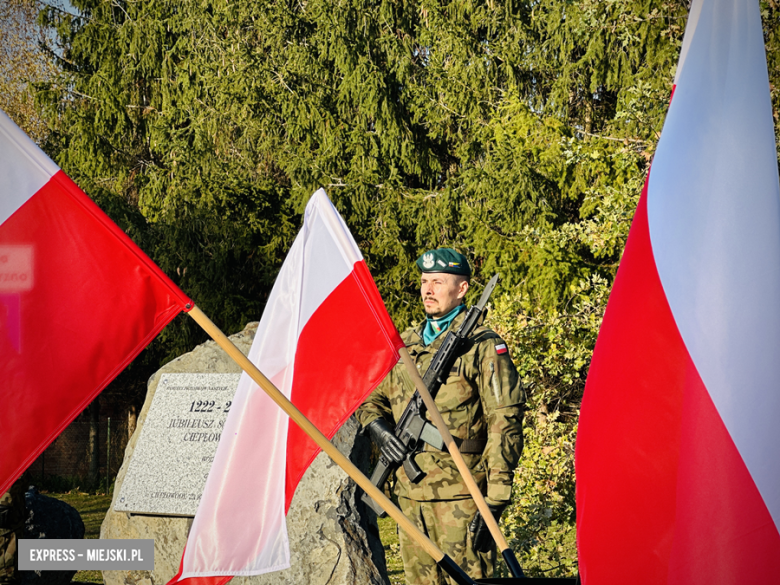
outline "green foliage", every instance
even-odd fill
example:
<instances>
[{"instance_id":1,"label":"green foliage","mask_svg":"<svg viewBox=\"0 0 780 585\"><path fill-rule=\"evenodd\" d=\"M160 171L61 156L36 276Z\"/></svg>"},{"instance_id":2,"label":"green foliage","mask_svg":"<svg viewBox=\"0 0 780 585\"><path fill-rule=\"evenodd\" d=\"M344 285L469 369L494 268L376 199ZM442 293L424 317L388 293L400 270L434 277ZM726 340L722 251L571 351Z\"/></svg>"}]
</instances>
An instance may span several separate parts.
<instances>
[{"instance_id":1,"label":"green foliage","mask_svg":"<svg viewBox=\"0 0 780 585\"><path fill-rule=\"evenodd\" d=\"M560 309L546 309L532 303L527 295L504 294L499 296L487 322L508 342L512 350L512 356L529 395L529 407L532 411L546 413L559 412L565 419L572 419L581 399L588 367L609 292L609 282L599 276L594 276L590 279L581 281L564 307Z\"/></svg>"},{"instance_id":2,"label":"green foliage","mask_svg":"<svg viewBox=\"0 0 780 585\"><path fill-rule=\"evenodd\" d=\"M513 502L502 517L502 530L528 576L571 576L577 573L577 553L575 545L574 466L574 445L577 426L558 421L558 411L548 415L538 414L526 430L526 442L521 464L516 473L513 498Z\"/></svg>"},{"instance_id":3,"label":"green foliage","mask_svg":"<svg viewBox=\"0 0 780 585\"><path fill-rule=\"evenodd\" d=\"M573 575L576 571L574 487L574 447L579 406L592 353L608 295L668 104L685 18L685 7L676 2L543 2L536 4L531 18L529 56L536 72L532 89L526 89L500 125L495 143L500 149L504 132L508 150L532 154L530 166L543 178L541 193L552 200L548 222L539 225L523 221L512 241L527 254L521 283L498 299L490 322L507 340L529 391L524 453L516 475L514 500L502 523L525 568L532 575ZM517 115L527 106L526 123Z\"/></svg>"},{"instance_id":4,"label":"green foliage","mask_svg":"<svg viewBox=\"0 0 780 585\"><path fill-rule=\"evenodd\" d=\"M237 79L209 78L207 69L221 68L212 51L225 51L224 38L211 52L203 51L209 33L221 35L198 18L209 15L194 4L191 15L175 2L115 3L88 0L72 3L79 16L48 9L43 18L45 24L55 26L66 49L61 60L63 71L58 79L40 86L38 102L52 129L47 148L67 173L221 326L231 332L258 318L279 267L299 225L299 218L291 208L284 186L274 179L272 165L264 169L254 136L244 135L239 129L253 129L246 114L252 112L233 84ZM134 365L130 378L144 380L161 364L204 340L204 335L190 320L182 318L166 329Z\"/></svg>"},{"instance_id":5,"label":"green foliage","mask_svg":"<svg viewBox=\"0 0 780 585\"><path fill-rule=\"evenodd\" d=\"M524 434L525 444L520 464L515 473L513 502L502 518L502 526L509 542L527 573L533 576L563 576L576 574L577 554L574 544L575 522L575 494L574 451L579 405L592 352L609 292L608 281L596 275L590 279L581 281L562 310L545 309L530 302L528 296L504 294L497 299L488 321L508 343L529 395Z\"/></svg>"},{"instance_id":6,"label":"green foliage","mask_svg":"<svg viewBox=\"0 0 780 585\"><path fill-rule=\"evenodd\" d=\"M112 198L141 213L132 230L149 252L224 328L235 329L257 313L296 231L305 202L317 187L324 186L352 229L396 320L407 323L417 309L413 261L424 249L447 244L471 254L479 283L499 269L507 285L525 290L546 307L558 305L570 286L593 273L612 276L623 241L609 236L591 247L586 240L606 217L593 219L602 203L615 203L613 221L629 217L637 180L644 172L668 97L684 11L677 2L462 2L448 3L365 0L268 3L186 0L182 2L116 2L77 0L78 17L49 10L47 24L57 25L64 51L62 77L40 88L39 102L55 132L48 146L62 167L101 204ZM198 337L180 326L169 341L177 351Z\"/></svg>"}]
</instances>

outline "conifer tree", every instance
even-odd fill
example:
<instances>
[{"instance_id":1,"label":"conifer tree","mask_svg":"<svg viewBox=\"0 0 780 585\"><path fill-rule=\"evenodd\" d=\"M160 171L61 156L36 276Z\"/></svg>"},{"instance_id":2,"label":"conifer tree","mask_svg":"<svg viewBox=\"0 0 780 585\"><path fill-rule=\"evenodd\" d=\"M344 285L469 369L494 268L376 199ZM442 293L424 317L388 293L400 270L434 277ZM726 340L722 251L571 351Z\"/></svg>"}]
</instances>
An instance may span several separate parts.
<instances>
[{"instance_id":1,"label":"conifer tree","mask_svg":"<svg viewBox=\"0 0 780 585\"><path fill-rule=\"evenodd\" d=\"M679 2L460 2L448 3L365 0L262 3L191 0L147 3L77 0L78 19L52 12L67 46L67 73L43 95L49 119L60 132L52 146L64 167L97 197L115 197L141 213L145 224L159 226L161 263L182 272L182 284L198 287L204 277L193 258L172 258L183 246L210 246L215 263L230 261L217 243L229 237L238 263L256 277L251 293L262 298L296 229L306 200L318 186L325 187L355 233L393 313L401 323L414 316L416 276L411 262L426 248L453 244L474 258L477 284L500 269L507 289L521 288L549 307L565 302L568 288L590 274L612 275L622 239L614 235L594 246L586 240L606 187L614 189L642 175L659 129L686 11ZM250 291L231 278L231 290L219 287L219 296L237 294L237 305L223 316L232 326L247 316ZM210 299L215 272L206 290L195 289ZM198 232L214 233L207 241L197 239Z\"/></svg>"}]
</instances>

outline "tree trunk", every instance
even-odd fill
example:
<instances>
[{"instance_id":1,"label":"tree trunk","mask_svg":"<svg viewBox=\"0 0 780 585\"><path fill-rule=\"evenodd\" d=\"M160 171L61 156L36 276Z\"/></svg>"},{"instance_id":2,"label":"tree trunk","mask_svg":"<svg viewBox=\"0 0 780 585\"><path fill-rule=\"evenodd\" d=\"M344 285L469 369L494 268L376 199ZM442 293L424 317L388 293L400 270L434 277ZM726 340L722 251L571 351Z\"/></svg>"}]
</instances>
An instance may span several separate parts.
<instances>
[{"instance_id":1,"label":"tree trunk","mask_svg":"<svg viewBox=\"0 0 780 585\"><path fill-rule=\"evenodd\" d=\"M88 457L89 459L88 482L91 489L96 487L99 482L100 456L99 409L99 396L89 405L89 419L90 423L89 432Z\"/></svg>"}]
</instances>

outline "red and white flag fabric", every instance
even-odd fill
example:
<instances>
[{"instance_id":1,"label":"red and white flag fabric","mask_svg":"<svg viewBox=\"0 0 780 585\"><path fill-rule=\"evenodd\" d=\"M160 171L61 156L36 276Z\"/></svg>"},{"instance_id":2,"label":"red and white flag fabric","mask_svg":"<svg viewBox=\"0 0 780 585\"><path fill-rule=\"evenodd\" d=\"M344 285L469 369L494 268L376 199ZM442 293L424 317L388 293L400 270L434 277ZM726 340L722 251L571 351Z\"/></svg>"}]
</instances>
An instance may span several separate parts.
<instances>
[{"instance_id":1,"label":"red and white flag fabric","mask_svg":"<svg viewBox=\"0 0 780 585\"><path fill-rule=\"evenodd\" d=\"M767 70L758 0L693 0L672 100L649 175L635 216L598 339L583 399L576 451L578 548L581 576L585 585L631 584L768 584L780 581L780 347L780 189Z\"/></svg>"},{"instance_id":2,"label":"red and white flag fabric","mask_svg":"<svg viewBox=\"0 0 780 585\"><path fill-rule=\"evenodd\" d=\"M0 110L0 494L6 491L11 484L83 409L178 313L189 308L190 301L156 265Z\"/></svg>"},{"instance_id":3,"label":"red and white flag fabric","mask_svg":"<svg viewBox=\"0 0 780 585\"><path fill-rule=\"evenodd\" d=\"M322 433L330 438L396 364L403 343L390 318L362 256L344 222L322 188L313 195L306 207L303 227L294 242L278 276L265 309L248 357ZM319 447L293 423L288 425L288 416L244 373L240 380L183 554L180 572L170 583L191 579L199 583L223 583L236 575L255 575L290 567L285 515L301 477L319 451Z\"/></svg>"}]
</instances>

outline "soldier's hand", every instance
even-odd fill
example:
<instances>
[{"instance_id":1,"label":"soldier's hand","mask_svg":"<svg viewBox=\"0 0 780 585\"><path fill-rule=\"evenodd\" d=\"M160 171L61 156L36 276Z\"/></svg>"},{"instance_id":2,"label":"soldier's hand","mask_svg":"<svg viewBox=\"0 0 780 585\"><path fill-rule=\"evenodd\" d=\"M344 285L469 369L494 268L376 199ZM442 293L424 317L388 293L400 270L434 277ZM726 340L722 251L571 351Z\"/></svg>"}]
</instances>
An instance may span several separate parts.
<instances>
[{"instance_id":1,"label":"soldier's hand","mask_svg":"<svg viewBox=\"0 0 780 585\"><path fill-rule=\"evenodd\" d=\"M493 539L488 527L479 511L478 510L469 526L469 530L472 534L472 546L475 551L485 553L490 551L493 545ZM507 504L497 505L487 504L497 523Z\"/></svg>"},{"instance_id":2,"label":"soldier's hand","mask_svg":"<svg viewBox=\"0 0 780 585\"><path fill-rule=\"evenodd\" d=\"M370 423L367 428L371 435L373 441L379 448L383 456L392 463L399 464L403 461L408 451L406 447L395 435L393 429L387 421L382 418L378 418Z\"/></svg>"}]
</instances>

